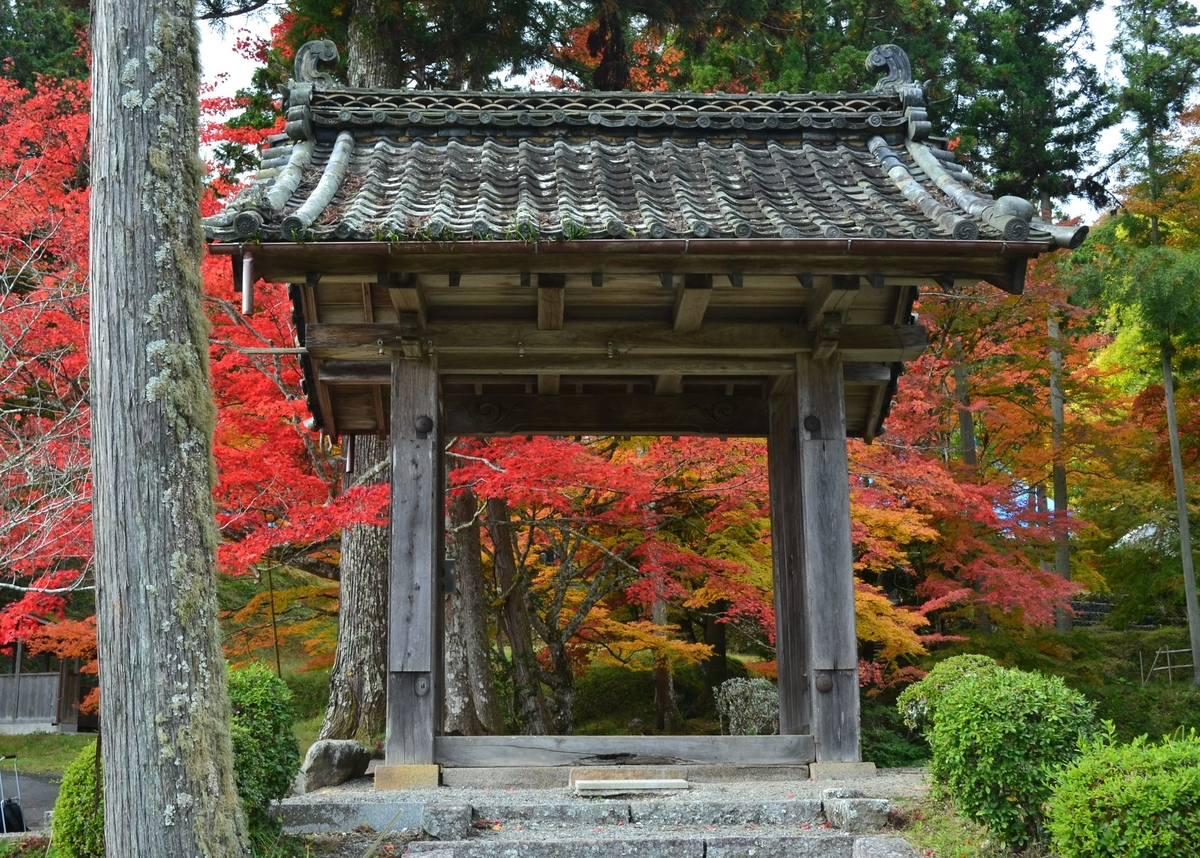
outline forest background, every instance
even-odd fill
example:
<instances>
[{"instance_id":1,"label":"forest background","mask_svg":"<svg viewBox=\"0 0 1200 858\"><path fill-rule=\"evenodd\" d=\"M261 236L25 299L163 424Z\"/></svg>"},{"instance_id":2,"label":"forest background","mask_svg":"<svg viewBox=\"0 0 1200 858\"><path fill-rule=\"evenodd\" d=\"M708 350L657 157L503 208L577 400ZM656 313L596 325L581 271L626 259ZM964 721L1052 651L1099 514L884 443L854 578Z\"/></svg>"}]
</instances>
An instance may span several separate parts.
<instances>
[{"instance_id":1,"label":"forest background","mask_svg":"<svg viewBox=\"0 0 1200 858\"><path fill-rule=\"evenodd\" d=\"M1070 628L1071 598L1084 590L1108 604L1106 626L1186 625L1184 528L1175 488L1200 481L1200 175L1193 103L1200 64L1200 16L1189 2L1133 0L1117 5L1116 79L1089 64L1087 18L1096 0L918 0L907 5L779 0L622 2L291 0L268 35L238 41L260 69L235 98L206 98L210 213L254 171L259 142L282 127L275 92L299 43L323 35L343 46L345 80L366 85L481 88L514 69L541 87L726 91L862 90L872 85L862 63L873 44L900 43L928 86L935 120L988 191L1034 199L1048 217L1068 195L1086 195L1105 213L1084 247L1043 259L1018 298L986 286L923 289L917 309L932 346L902 377L884 437L849 446L862 681L869 697L889 699L935 654L1002 641L1055 656L1081 644L1039 631ZM464 732L566 732L575 728L579 679L602 663L653 675L655 729L690 729L672 681L701 668L699 697L733 670L772 674L774 630L764 442L689 438L515 438L450 444L452 500L447 513L460 590L449 602L451 704L446 727ZM18 0L0 7L0 649L89 660L94 656L87 389L87 5L76 0ZM264 656L290 671L334 678L322 735L378 736L382 722L381 587L387 492L376 439L356 439L356 469L345 471L346 442L310 433L295 359L252 350L294 344L286 293L262 288L259 313L245 318L234 304L228 270L209 259L204 270L218 417L216 452L228 653L233 660ZM1176 388L1178 456L1172 455L1165 381ZM218 20L252 9L203 0L197 13ZM1106 156L1095 149L1099 134L1121 127L1121 146Z\"/></svg>"}]
</instances>

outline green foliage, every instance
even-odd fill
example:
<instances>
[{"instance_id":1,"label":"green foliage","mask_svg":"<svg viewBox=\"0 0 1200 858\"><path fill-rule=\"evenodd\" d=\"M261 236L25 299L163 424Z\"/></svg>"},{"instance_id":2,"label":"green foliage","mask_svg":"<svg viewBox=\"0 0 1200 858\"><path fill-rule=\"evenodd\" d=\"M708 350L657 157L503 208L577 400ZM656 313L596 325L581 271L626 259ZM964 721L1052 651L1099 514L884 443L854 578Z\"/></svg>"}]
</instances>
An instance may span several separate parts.
<instances>
[{"instance_id":1,"label":"green foliage","mask_svg":"<svg viewBox=\"0 0 1200 858\"><path fill-rule=\"evenodd\" d=\"M1047 808L1047 826L1058 854L1064 858L1191 858L1200 842L1200 739L1194 731L1165 738L1157 745L1140 736L1127 746L1116 743L1114 726L1109 722L1094 740L1082 742L1080 757L1061 772Z\"/></svg>"},{"instance_id":2,"label":"green foliage","mask_svg":"<svg viewBox=\"0 0 1200 858\"><path fill-rule=\"evenodd\" d=\"M33 88L38 76L44 75L57 79L84 79L88 73L88 56L81 44L81 36L86 36L89 24L89 4L84 0L8 0L0 5L0 67L5 78L17 81L25 89Z\"/></svg>"},{"instance_id":3,"label":"green foliage","mask_svg":"<svg viewBox=\"0 0 1200 858\"><path fill-rule=\"evenodd\" d=\"M925 765L929 758L929 749L927 744L907 726L895 707L883 703L873 697L862 697L860 710L863 759L885 768Z\"/></svg>"},{"instance_id":4,"label":"green foliage","mask_svg":"<svg viewBox=\"0 0 1200 858\"><path fill-rule=\"evenodd\" d=\"M292 696L292 706L296 720L303 720L323 715L329 701L330 668L290 673L285 673L284 680Z\"/></svg>"},{"instance_id":5,"label":"green foliage","mask_svg":"<svg viewBox=\"0 0 1200 858\"><path fill-rule=\"evenodd\" d=\"M235 760L235 773L237 788L253 838L259 841L278 832L279 822L268 815L271 802L281 799L288 793L299 767L300 759L298 742L291 728L295 720L291 693L286 684L264 663L252 663L229 673L229 694L232 707L231 735Z\"/></svg>"},{"instance_id":6,"label":"green foliage","mask_svg":"<svg viewBox=\"0 0 1200 858\"><path fill-rule=\"evenodd\" d=\"M967 678L996 672L1001 668L991 657L977 654L965 654L950 657L937 664L924 679L912 684L901 693L897 701L897 710L907 728L918 730L928 739L932 732L938 707L947 693L960 682Z\"/></svg>"},{"instance_id":7,"label":"green foliage","mask_svg":"<svg viewBox=\"0 0 1200 858\"><path fill-rule=\"evenodd\" d=\"M729 735L773 735L778 733L779 695L775 685L763 678L734 678L722 683L716 690L716 707L723 724L727 721Z\"/></svg>"},{"instance_id":8,"label":"green foliage","mask_svg":"<svg viewBox=\"0 0 1200 858\"><path fill-rule=\"evenodd\" d=\"M1076 756L1080 734L1089 734L1093 724L1092 708L1083 696L1069 689L1060 678L1004 669L964 678L952 685L938 704L931 739L933 754L930 774L942 794L952 796L959 810L969 818L985 824L995 839L1011 847L1020 847L1043 840L1043 805L1050 795L1055 770Z\"/></svg>"},{"instance_id":9,"label":"green foliage","mask_svg":"<svg viewBox=\"0 0 1200 858\"><path fill-rule=\"evenodd\" d=\"M58 855L62 858L104 858L103 828L103 798L96 781L102 769L97 763L97 741L92 741L82 749L64 773L58 797L54 809L52 836Z\"/></svg>"}]
</instances>

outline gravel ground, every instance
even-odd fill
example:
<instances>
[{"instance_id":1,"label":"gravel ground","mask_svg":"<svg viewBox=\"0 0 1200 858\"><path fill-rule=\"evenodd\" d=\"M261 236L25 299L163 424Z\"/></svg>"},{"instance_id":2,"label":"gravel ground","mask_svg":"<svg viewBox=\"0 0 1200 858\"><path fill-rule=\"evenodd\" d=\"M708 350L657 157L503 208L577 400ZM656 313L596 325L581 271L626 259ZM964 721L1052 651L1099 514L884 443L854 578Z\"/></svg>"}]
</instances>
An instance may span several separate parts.
<instances>
[{"instance_id":1,"label":"gravel ground","mask_svg":"<svg viewBox=\"0 0 1200 858\"><path fill-rule=\"evenodd\" d=\"M693 783L686 792L657 799L663 801L773 802L787 799L820 798L823 790L832 787L858 789L870 798L911 798L925 795L930 787L926 770L921 768L879 769L876 777L817 782L809 780L781 781L745 781L729 783ZM332 800L351 800L365 802L397 802L486 805L504 804L521 805L591 802L598 799L576 797L568 787L542 789L444 787L375 793L372 777L351 781L338 787L331 787L287 799L288 804L318 804ZM637 800L654 800L653 796L639 796Z\"/></svg>"}]
</instances>

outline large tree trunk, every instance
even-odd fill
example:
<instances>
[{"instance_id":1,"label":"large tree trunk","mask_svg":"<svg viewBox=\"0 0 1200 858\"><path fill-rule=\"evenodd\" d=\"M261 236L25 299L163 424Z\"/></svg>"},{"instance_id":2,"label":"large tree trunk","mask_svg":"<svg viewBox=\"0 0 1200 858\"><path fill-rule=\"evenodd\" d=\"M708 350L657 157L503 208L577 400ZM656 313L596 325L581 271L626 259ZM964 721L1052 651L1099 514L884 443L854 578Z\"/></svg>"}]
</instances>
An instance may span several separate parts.
<instances>
[{"instance_id":1,"label":"large tree trunk","mask_svg":"<svg viewBox=\"0 0 1200 858\"><path fill-rule=\"evenodd\" d=\"M337 646L330 682L330 694L319 739L354 739L367 744L385 731L387 706L387 620L389 532L386 526L356 525L346 528L342 538ZM386 438L374 436L358 436L355 440L355 486L388 482L390 447Z\"/></svg>"},{"instance_id":2,"label":"large tree trunk","mask_svg":"<svg viewBox=\"0 0 1200 858\"><path fill-rule=\"evenodd\" d=\"M494 563L497 585L503 597L501 618L510 644L516 715L523 735L544 735L549 733L549 720L538 678L538 668L532 642L532 626L525 598L525 582L518 580L510 519L507 504L503 499L488 499L487 504L488 525L494 549Z\"/></svg>"},{"instance_id":3,"label":"large tree trunk","mask_svg":"<svg viewBox=\"0 0 1200 858\"><path fill-rule=\"evenodd\" d=\"M1197 590L1191 545L1189 517L1177 422L1171 361L1173 349L1169 342L1163 342L1161 351L1169 440L1179 520L1181 556L1185 588L1185 595L1189 625L1193 670L1193 685L1200 688L1200 609L1197 598Z\"/></svg>"},{"instance_id":4,"label":"large tree trunk","mask_svg":"<svg viewBox=\"0 0 1200 858\"><path fill-rule=\"evenodd\" d=\"M376 0L354 0L348 24L347 37L347 73L350 86L398 89L407 85L400 72L393 47L381 31L380 3Z\"/></svg>"},{"instance_id":5,"label":"large tree trunk","mask_svg":"<svg viewBox=\"0 0 1200 858\"><path fill-rule=\"evenodd\" d=\"M446 732L470 735L502 733L504 725L494 687L489 655L481 560L480 524L477 520L478 498L469 490L459 494L450 503L451 546L455 560L455 590L446 602Z\"/></svg>"},{"instance_id":6,"label":"large tree trunk","mask_svg":"<svg viewBox=\"0 0 1200 858\"><path fill-rule=\"evenodd\" d=\"M200 263L204 250L198 214L203 171L198 155L198 40L191 0L109 0L95 5L92 22L91 205L91 382L97 632L99 642L106 854L126 858L245 856L246 832L234 784L227 694L213 571L218 536L214 518L212 440L215 412L208 374L208 325L203 311Z\"/></svg>"}]
</instances>

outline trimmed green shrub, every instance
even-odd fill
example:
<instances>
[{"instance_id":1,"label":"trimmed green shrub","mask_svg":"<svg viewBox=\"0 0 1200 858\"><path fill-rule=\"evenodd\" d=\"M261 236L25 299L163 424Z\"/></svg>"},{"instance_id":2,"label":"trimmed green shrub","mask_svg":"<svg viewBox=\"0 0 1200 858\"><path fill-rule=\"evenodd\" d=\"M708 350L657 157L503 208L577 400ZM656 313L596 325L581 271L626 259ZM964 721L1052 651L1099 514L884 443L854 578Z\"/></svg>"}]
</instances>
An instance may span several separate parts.
<instances>
[{"instance_id":1,"label":"trimmed green shrub","mask_svg":"<svg viewBox=\"0 0 1200 858\"><path fill-rule=\"evenodd\" d=\"M261 663L252 664L230 671L228 686L232 710L231 733L234 757L236 784L252 837L260 841L264 835L275 835L280 829L280 823L269 814L271 802L287 796L298 770L300 761L299 745L292 729L295 719L290 690L271 668Z\"/></svg>"},{"instance_id":2,"label":"trimmed green shrub","mask_svg":"<svg viewBox=\"0 0 1200 858\"><path fill-rule=\"evenodd\" d=\"M987 826L993 837L1009 847L1021 847L1044 839L1043 805L1050 796L1055 771L1077 755L1080 736L1089 734L1095 723L1091 705L1083 696L1069 689L1060 678L1016 670L1000 669L960 679L948 688L938 704L930 738L933 754L930 773L941 794L950 797L965 816Z\"/></svg>"},{"instance_id":3,"label":"trimmed green shrub","mask_svg":"<svg viewBox=\"0 0 1200 858\"><path fill-rule=\"evenodd\" d=\"M1002 669L991 657L977 654L966 654L951 657L937 664L924 678L905 689L897 699L897 709L908 727L919 731L928 739L931 735L938 706L947 692L959 682L969 677L992 673Z\"/></svg>"},{"instance_id":4,"label":"trimmed green shrub","mask_svg":"<svg viewBox=\"0 0 1200 858\"><path fill-rule=\"evenodd\" d=\"M331 671L327 668L289 674L285 674L284 680L292 694L292 703L296 719L302 720L324 715L329 699Z\"/></svg>"},{"instance_id":5,"label":"trimmed green shrub","mask_svg":"<svg viewBox=\"0 0 1200 858\"><path fill-rule=\"evenodd\" d=\"M717 689L715 695L717 712L723 723L728 722L729 735L772 735L778 733L779 699L777 688L769 681L762 678L735 678L723 682Z\"/></svg>"},{"instance_id":6,"label":"trimmed green shrub","mask_svg":"<svg viewBox=\"0 0 1200 858\"><path fill-rule=\"evenodd\" d=\"M1143 736L1126 745L1117 744L1114 724L1107 721L1096 740L1082 742L1080 757L1060 772L1047 809L1047 827L1060 858L1192 858L1200 843L1200 740L1195 731L1166 738L1154 745Z\"/></svg>"},{"instance_id":7,"label":"trimmed green shrub","mask_svg":"<svg viewBox=\"0 0 1200 858\"><path fill-rule=\"evenodd\" d=\"M55 805L52 826L52 840L60 858L104 858L103 828L104 799L97 787L97 778L100 772L96 757L98 743L94 741L85 746L65 770Z\"/></svg>"}]
</instances>

